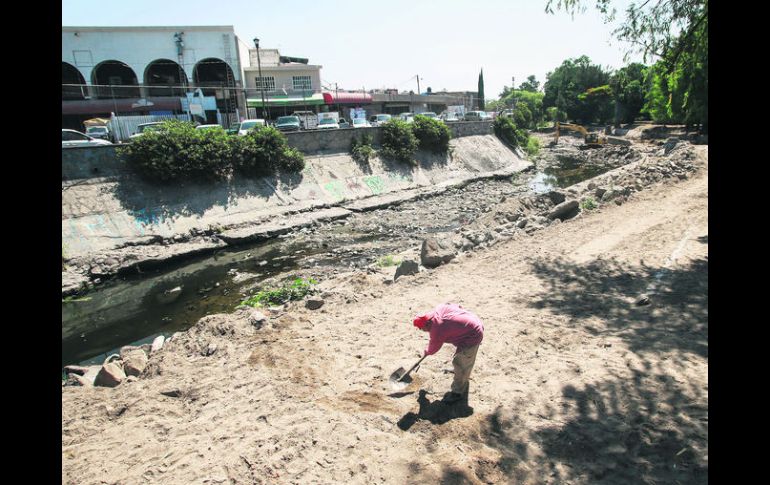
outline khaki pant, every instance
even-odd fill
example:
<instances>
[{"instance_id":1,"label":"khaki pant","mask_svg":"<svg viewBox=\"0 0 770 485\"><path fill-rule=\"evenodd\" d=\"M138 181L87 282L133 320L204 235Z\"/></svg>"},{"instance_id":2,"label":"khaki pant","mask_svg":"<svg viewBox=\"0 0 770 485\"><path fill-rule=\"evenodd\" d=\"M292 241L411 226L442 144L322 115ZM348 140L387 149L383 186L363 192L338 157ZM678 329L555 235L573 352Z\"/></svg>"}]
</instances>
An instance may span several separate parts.
<instances>
[{"instance_id":1,"label":"khaki pant","mask_svg":"<svg viewBox=\"0 0 770 485\"><path fill-rule=\"evenodd\" d=\"M467 395L469 387L469 380L471 372L474 366L478 349L480 344L456 352L452 362L454 370L454 378L450 389L454 393Z\"/></svg>"}]
</instances>

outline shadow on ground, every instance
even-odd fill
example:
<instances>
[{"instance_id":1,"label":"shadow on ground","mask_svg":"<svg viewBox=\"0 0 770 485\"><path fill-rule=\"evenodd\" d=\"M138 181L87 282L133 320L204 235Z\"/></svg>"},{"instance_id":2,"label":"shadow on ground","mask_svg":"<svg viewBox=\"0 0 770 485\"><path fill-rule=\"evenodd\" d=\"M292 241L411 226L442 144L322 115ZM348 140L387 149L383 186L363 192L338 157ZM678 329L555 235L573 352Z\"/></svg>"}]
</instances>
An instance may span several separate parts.
<instances>
[{"instance_id":1,"label":"shadow on ground","mask_svg":"<svg viewBox=\"0 0 770 485\"><path fill-rule=\"evenodd\" d=\"M434 424L441 425L453 419L468 417L473 414L473 408L468 405L467 399L452 403L448 403L438 400L431 402L426 396L427 392L420 389L418 399L419 409L418 413L409 412L400 419L397 424L401 430L406 431L410 429L417 421L424 420Z\"/></svg>"}]
</instances>

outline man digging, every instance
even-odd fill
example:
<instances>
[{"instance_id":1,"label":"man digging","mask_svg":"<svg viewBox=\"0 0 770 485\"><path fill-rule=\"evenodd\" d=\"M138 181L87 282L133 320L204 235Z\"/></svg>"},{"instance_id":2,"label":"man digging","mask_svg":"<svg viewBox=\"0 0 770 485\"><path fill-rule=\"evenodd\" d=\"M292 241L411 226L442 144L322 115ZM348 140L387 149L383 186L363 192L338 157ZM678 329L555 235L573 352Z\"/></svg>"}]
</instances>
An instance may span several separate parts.
<instances>
[{"instance_id":1,"label":"man digging","mask_svg":"<svg viewBox=\"0 0 770 485\"><path fill-rule=\"evenodd\" d=\"M451 387L451 391L444 396L443 401L450 403L468 399L469 383L470 375L475 363L477 352L483 337L484 328L480 319L471 312L456 304L447 303L439 305L431 311L416 316L413 323L417 328L430 334L430 340L423 354L425 356L435 354L445 342L455 345L457 349L453 359L454 377Z\"/></svg>"}]
</instances>

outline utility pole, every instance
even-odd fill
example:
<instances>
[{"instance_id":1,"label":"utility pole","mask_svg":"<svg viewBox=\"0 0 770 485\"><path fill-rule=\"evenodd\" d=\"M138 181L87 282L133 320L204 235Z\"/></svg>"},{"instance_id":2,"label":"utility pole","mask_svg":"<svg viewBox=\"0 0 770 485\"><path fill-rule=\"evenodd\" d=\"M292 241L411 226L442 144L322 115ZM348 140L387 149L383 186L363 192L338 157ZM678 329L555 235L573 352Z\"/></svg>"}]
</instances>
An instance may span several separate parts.
<instances>
[{"instance_id":1,"label":"utility pole","mask_svg":"<svg viewBox=\"0 0 770 485\"><path fill-rule=\"evenodd\" d=\"M258 37L253 39L257 52L258 64L258 68L260 83L260 88L262 104L263 112L263 117L265 117L265 112L267 112L266 121L270 118L269 108L267 108L265 100L264 87L264 79L261 72L261 65L259 49L259 41Z\"/></svg>"},{"instance_id":2,"label":"utility pole","mask_svg":"<svg viewBox=\"0 0 770 485\"><path fill-rule=\"evenodd\" d=\"M417 83L417 94L420 95L420 86L419 82L420 80L419 75L420 74L416 75Z\"/></svg>"}]
</instances>

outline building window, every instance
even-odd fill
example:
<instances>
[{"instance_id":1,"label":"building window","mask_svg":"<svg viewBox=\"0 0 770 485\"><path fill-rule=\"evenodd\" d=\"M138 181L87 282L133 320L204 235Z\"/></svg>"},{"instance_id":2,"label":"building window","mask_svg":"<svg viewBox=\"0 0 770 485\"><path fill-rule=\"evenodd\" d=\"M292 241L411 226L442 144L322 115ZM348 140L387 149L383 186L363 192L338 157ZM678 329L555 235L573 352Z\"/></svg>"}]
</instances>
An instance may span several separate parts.
<instances>
[{"instance_id":1,"label":"building window","mask_svg":"<svg viewBox=\"0 0 770 485\"><path fill-rule=\"evenodd\" d=\"M271 76L269 77L262 77L264 78L256 77L255 80L256 88L258 89L271 90L275 90L275 78Z\"/></svg>"},{"instance_id":2,"label":"building window","mask_svg":"<svg viewBox=\"0 0 770 485\"><path fill-rule=\"evenodd\" d=\"M292 76L293 84L293 88L296 90L311 90L311 76Z\"/></svg>"}]
</instances>

